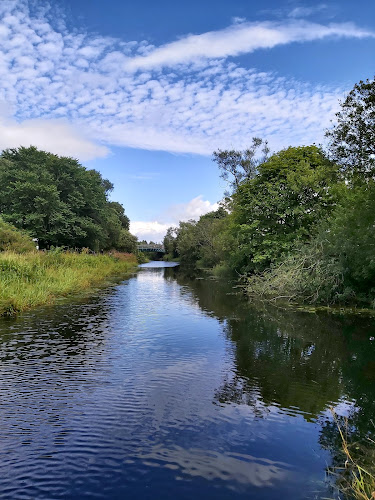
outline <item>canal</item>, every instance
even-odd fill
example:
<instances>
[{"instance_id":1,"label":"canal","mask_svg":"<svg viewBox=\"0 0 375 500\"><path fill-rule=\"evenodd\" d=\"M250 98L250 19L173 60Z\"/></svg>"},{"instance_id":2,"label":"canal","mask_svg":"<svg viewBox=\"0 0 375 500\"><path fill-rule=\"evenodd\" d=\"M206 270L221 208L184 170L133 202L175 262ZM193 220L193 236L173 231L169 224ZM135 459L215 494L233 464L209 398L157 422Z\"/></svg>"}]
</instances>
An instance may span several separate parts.
<instances>
[{"instance_id":1,"label":"canal","mask_svg":"<svg viewBox=\"0 0 375 500\"><path fill-rule=\"evenodd\" d=\"M321 313L313 314L247 303L233 283L190 275L172 264L158 262L145 265L130 279L113 283L88 296L65 299L54 306L39 308L15 318L0 320L0 497L7 499L204 499L277 499L334 498L336 494L325 471L340 462L338 436L328 408L334 407L339 415L348 416L355 438L367 434L374 413L375 379L375 321L368 317Z\"/></svg>"}]
</instances>

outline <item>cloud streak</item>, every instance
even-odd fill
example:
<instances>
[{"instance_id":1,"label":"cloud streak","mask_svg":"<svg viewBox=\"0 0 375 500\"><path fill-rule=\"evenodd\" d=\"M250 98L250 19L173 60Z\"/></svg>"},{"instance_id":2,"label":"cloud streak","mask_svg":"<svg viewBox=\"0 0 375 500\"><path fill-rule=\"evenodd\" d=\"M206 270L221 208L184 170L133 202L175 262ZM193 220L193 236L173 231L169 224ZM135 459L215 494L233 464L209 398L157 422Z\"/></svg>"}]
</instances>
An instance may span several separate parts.
<instances>
[{"instance_id":1,"label":"cloud streak","mask_svg":"<svg viewBox=\"0 0 375 500\"><path fill-rule=\"evenodd\" d=\"M329 38L361 38L374 37L374 33L368 30L361 29L352 23L345 23L325 25L299 20L281 23L271 22L263 22L249 23L245 22L237 23L225 29L197 35L190 35L150 51L147 55L131 58L125 65L125 69L132 70L138 70L169 66L206 59L218 59L250 53L260 49L270 49L280 45L284 45L297 42L307 42Z\"/></svg>"}]
</instances>

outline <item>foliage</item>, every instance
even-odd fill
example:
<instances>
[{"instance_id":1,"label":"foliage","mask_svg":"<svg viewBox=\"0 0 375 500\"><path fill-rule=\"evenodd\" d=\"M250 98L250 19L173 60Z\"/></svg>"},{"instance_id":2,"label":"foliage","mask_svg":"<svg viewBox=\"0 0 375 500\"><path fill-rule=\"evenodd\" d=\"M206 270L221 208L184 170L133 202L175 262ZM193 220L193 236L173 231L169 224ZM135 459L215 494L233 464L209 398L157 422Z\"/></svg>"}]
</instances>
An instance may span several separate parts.
<instances>
[{"instance_id":1,"label":"foliage","mask_svg":"<svg viewBox=\"0 0 375 500\"><path fill-rule=\"evenodd\" d=\"M137 237L133 235L129 232L129 230L122 228L118 239L116 243L116 249L120 251L121 252L132 253L136 254L137 252Z\"/></svg>"},{"instance_id":2,"label":"foliage","mask_svg":"<svg viewBox=\"0 0 375 500\"><path fill-rule=\"evenodd\" d=\"M110 202L109 203L110 208L114 210L116 213L119 219L121 224L121 228L126 230L129 231L130 225L130 221L129 217L125 214L124 207L118 202L112 202L114 201Z\"/></svg>"},{"instance_id":3,"label":"foliage","mask_svg":"<svg viewBox=\"0 0 375 500\"><path fill-rule=\"evenodd\" d=\"M312 241L306 244L297 246L293 252L288 253L282 261L272 266L260 275L253 275L248 280L248 292L253 295L269 298L312 303L356 303L365 302L369 303L375 299L375 237L374 233L375 221L375 181L370 181L365 187L347 188L340 203Z\"/></svg>"},{"instance_id":4,"label":"foliage","mask_svg":"<svg viewBox=\"0 0 375 500\"><path fill-rule=\"evenodd\" d=\"M177 254L185 264L192 265L197 265L203 267L212 267L219 263L223 257L222 252L222 238L227 216L227 212L223 207L219 207L217 210L206 214L200 217L199 221L191 220L187 222L180 222L179 226L176 230L176 237L175 242Z\"/></svg>"},{"instance_id":5,"label":"foliage","mask_svg":"<svg viewBox=\"0 0 375 500\"><path fill-rule=\"evenodd\" d=\"M173 227L169 227L163 240L163 245L165 249L166 254L165 256L165 260L171 260L177 257L178 256L177 247L176 236L177 232L177 228Z\"/></svg>"},{"instance_id":6,"label":"foliage","mask_svg":"<svg viewBox=\"0 0 375 500\"><path fill-rule=\"evenodd\" d=\"M365 445L358 443L353 443L349 441L348 436L349 432L348 419L344 419L344 425L339 421L341 420L331 407L332 415L340 436L341 442L344 465L341 469L334 469L329 472L335 474L337 479L336 483L341 492L348 498L352 498L358 500L373 500L375 497L375 442L369 437Z\"/></svg>"},{"instance_id":7,"label":"foliage","mask_svg":"<svg viewBox=\"0 0 375 500\"><path fill-rule=\"evenodd\" d=\"M347 190L346 195L339 207L335 210L334 215L329 221L329 232L327 236L327 254L336 257L343 275L344 285L359 297L364 296L375 297L375 262L374 258L375 252L375 181L370 181L365 185Z\"/></svg>"},{"instance_id":8,"label":"foliage","mask_svg":"<svg viewBox=\"0 0 375 500\"><path fill-rule=\"evenodd\" d=\"M29 232L32 236L37 237L42 248L48 248L52 245L73 248L89 247L95 251L113 247L120 236L121 228L128 229L128 220L121 205L114 202L108 202L108 194L114 188L108 180L102 178L99 172L85 168L72 158L62 157L39 150L33 147L4 150L0 157L0 213L5 221L12 223L18 228Z\"/></svg>"},{"instance_id":9,"label":"foliage","mask_svg":"<svg viewBox=\"0 0 375 500\"><path fill-rule=\"evenodd\" d=\"M18 254L11 252L0 252L0 316L13 315L19 312L39 305L53 303L56 298L88 288L94 284L99 283L111 275L131 271L136 265L135 255L110 256L106 255L91 255L87 253L59 252L37 252Z\"/></svg>"},{"instance_id":10,"label":"foliage","mask_svg":"<svg viewBox=\"0 0 375 500\"><path fill-rule=\"evenodd\" d=\"M311 304L320 303L334 303L341 300L353 298L349 290L344 298L343 289L343 277L336 259L330 256L328 258L320 239L315 239L311 243L298 246L293 252L287 254L281 262L274 265L259 274L254 274L247 278L247 293L253 297L294 302L306 302Z\"/></svg>"},{"instance_id":11,"label":"foliage","mask_svg":"<svg viewBox=\"0 0 375 500\"><path fill-rule=\"evenodd\" d=\"M11 251L20 253L29 252L35 250L36 246L30 237L26 234L16 229L15 227L8 223L4 222L0 219L0 252L5 251Z\"/></svg>"},{"instance_id":12,"label":"foliage","mask_svg":"<svg viewBox=\"0 0 375 500\"><path fill-rule=\"evenodd\" d=\"M365 178L374 178L375 170L375 80L361 81L355 85L342 104L340 111L336 114L337 122L333 129L327 132L327 136L331 139L330 150L335 161L339 162L343 169L347 177L353 177L358 180Z\"/></svg>"},{"instance_id":13,"label":"foliage","mask_svg":"<svg viewBox=\"0 0 375 500\"><path fill-rule=\"evenodd\" d=\"M243 151L231 150L220 150L213 152L213 161L216 162L221 172L220 176L226 181L228 181L233 191L234 191L244 182L254 178L257 173L258 166L266 161L270 152L267 142L254 136L251 147ZM263 146L260 152L262 156L259 156L259 151L261 146Z\"/></svg>"},{"instance_id":14,"label":"foliage","mask_svg":"<svg viewBox=\"0 0 375 500\"><path fill-rule=\"evenodd\" d=\"M146 252L144 252L138 251L136 255L138 265L139 264L143 264L149 262L149 260L150 260L148 255L146 255Z\"/></svg>"},{"instance_id":15,"label":"foliage","mask_svg":"<svg viewBox=\"0 0 375 500\"><path fill-rule=\"evenodd\" d=\"M240 185L233 197L231 220L231 231L236 243L236 249L229 259L230 265L240 273L257 272L262 271L275 262L284 254L290 251L297 243L309 240L316 230L320 219L328 215L336 203L339 190L337 189L338 175L338 167L326 157L321 149L314 145L303 147L291 147L274 155L265 163L259 166L259 172L256 177Z\"/></svg>"}]
</instances>

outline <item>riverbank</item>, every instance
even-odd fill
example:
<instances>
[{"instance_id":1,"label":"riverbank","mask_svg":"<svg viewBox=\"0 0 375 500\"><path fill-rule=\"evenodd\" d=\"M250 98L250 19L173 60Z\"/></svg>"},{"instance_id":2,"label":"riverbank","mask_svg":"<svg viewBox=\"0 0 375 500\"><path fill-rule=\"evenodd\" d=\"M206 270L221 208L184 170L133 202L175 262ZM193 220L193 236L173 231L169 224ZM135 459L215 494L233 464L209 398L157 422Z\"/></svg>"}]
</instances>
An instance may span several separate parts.
<instances>
[{"instance_id":1,"label":"riverbank","mask_svg":"<svg viewBox=\"0 0 375 500\"><path fill-rule=\"evenodd\" d=\"M0 257L0 316L11 316L28 309L41 305L53 303L57 298L87 289L113 275L126 273L135 270L137 265L137 258L132 254L117 253L110 255L94 255L71 252L32 252L21 254L10 252L1 252Z\"/></svg>"}]
</instances>

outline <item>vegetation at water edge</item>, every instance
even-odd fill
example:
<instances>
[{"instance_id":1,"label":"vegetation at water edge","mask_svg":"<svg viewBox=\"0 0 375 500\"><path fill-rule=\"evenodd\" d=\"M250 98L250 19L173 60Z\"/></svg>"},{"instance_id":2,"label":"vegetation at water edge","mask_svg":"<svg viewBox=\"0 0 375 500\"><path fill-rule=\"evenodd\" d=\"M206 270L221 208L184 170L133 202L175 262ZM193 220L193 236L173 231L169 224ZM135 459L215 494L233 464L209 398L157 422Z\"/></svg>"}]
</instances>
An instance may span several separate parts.
<instances>
[{"instance_id":1,"label":"vegetation at water edge","mask_svg":"<svg viewBox=\"0 0 375 500\"><path fill-rule=\"evenodd\" d=\"M214 151L213 159L218 165L222 178L228 182L229 191L217 210L194 220L180 222L178 227L170 227L163 242L167 252L166 259L179 259L183 265L210 268L218 276L231 275L241 279L249 296L270 300L317 305L331 305L335 304L375 308L375 80L360 81L347 96L336 116L336 122L326 134L330 142L326 150L316 144L289 148L271 154L267 142L255 137L249 148L243 151Z\"/></svg>"},{"instance_id":2,"label":"vegetation at water edge","mask_svg":"<svg viewBox=\"0 0 375 500\"><path fill-rule=\"evenodd\" d=\"M334 422L337 427L341 443L341 453L343 466L329 469L330 473L336 476L336 483L339 489L346 498L358 500L373 500L375 497L375 442L369 436L365 442L356 442L352 440L350 436L351 432L348 419L338 416L332 408L331 410L333 416Z\"/></svg>"},{"instance_id":3,"label":"vegetation at water edge","mask_svg":"<svg viewBox=\"0 0 375 500\"><path fill-rule=\"evenodd\" d=\"M122 274L134 270L137 264L136 257L131 254L95 255L84 253L55 251L18 253L8 251L0 253L0 316L9 316L36 306L53 303L57 297L60 297L83 290L101 282L106 278L118 274Z\"/></svg>"}]
</instances>

